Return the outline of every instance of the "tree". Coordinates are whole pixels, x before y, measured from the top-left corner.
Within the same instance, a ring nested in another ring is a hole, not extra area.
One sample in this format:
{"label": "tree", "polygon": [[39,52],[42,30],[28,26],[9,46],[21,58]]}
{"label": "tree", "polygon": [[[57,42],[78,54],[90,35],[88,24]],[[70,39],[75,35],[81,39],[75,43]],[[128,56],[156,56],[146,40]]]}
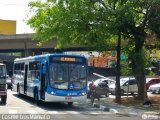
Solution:
{"label": "tree", "polygon": [[[116,42],[118,33],[121,33],[123,43],[127,43],[130,47],[129,58],[131,62],[132,66],[132,72],[136,79],[138,84],[138,95],[139,99],[143,100],[146,98],[145,79],[145,75],[144,71],[145,65],[145,60],[144,47],[146,39],[148,34],[154,34],[160,37],[160,0],[46,0],[46,2],[39,2],[41,1],[34,2],[30,2],[31,11],[35,14],[27,20],[28,24],[37,32],[35,38],[39,40],[40,43],[46,42],[55,38],[59,39],[58,40],[58,47],[63,47],[71,45],[81,45],[90,47],[94,47],[98,50],[106,50],[108,46],[116,45]],[[120,100],[116,102],[120,103]]]}

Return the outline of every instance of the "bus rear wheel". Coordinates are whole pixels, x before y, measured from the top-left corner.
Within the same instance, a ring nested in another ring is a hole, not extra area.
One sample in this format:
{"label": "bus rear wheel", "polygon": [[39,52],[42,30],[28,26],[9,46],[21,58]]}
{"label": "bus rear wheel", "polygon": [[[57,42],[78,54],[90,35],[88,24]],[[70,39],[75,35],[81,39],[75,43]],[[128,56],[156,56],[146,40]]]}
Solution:
{"label": "bus rear wheel", "polygon": [[38,96],[38,92],[37,89],[34,93],[34,101],[36,105],[39,105],[40,103]]}
{"label": "bus rear wheel", "polygon": [[1,102],[4,104],[6,104],[7,96],[1,96]]}
{"label": "bus rear wheel", "polygon": [[106,92],[105,95],[107,97],[109,97],[109,92]]}

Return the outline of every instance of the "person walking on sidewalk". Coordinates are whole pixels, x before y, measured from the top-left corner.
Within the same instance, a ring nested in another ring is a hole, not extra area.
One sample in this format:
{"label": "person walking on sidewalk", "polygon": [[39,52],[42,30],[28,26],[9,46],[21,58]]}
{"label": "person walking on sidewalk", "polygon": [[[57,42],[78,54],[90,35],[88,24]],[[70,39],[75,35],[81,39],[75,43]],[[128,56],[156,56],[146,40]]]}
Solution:
{"label": "person walking on sidewalk", "polygon": [[[94,83],[93,79],[92,82],[89,84],[90,92],[89,93],[90,93],[90,98],[91,98],[91,96],[94,97],[93,99],[97,98],[99,102],[100,98],[99,95],[97,94],[97,92],[96,92],[96,85]],[[94,100],[93,101],[94,101]]]}

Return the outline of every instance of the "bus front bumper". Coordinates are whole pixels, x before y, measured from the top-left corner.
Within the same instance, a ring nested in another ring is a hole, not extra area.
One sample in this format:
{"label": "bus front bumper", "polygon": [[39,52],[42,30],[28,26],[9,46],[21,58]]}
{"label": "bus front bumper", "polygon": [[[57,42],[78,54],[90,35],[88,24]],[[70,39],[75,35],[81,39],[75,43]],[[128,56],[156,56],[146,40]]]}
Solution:
{"label": "bus front bumper", "polygon": [[45,96],[45,101],[48,102],[86,102],[87,100],[87,95],[81,96],[57,96],[46,93]]}

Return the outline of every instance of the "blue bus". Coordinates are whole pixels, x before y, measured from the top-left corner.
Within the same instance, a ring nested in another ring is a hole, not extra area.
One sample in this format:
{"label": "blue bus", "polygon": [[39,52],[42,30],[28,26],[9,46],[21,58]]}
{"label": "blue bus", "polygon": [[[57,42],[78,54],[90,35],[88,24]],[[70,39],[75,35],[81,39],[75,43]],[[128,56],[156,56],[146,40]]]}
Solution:
{"label": "blue bus", "polygon": [[56,54],[47,54],[43,55],[40,55],[23,58],[18,58],[14,60],[13,75],[12,84],[13,88],[12,89],[19,95],[23,94],[24,95],[34,98],[34,99],[37,104],[41,101],[48,102],[65,102],[69,104],[67,105],[72,105],[74,101],[75,102],[82,102],[86,101],[87,97],[87,84],[88,64],[87,59],[83,56],[78,55]]}

